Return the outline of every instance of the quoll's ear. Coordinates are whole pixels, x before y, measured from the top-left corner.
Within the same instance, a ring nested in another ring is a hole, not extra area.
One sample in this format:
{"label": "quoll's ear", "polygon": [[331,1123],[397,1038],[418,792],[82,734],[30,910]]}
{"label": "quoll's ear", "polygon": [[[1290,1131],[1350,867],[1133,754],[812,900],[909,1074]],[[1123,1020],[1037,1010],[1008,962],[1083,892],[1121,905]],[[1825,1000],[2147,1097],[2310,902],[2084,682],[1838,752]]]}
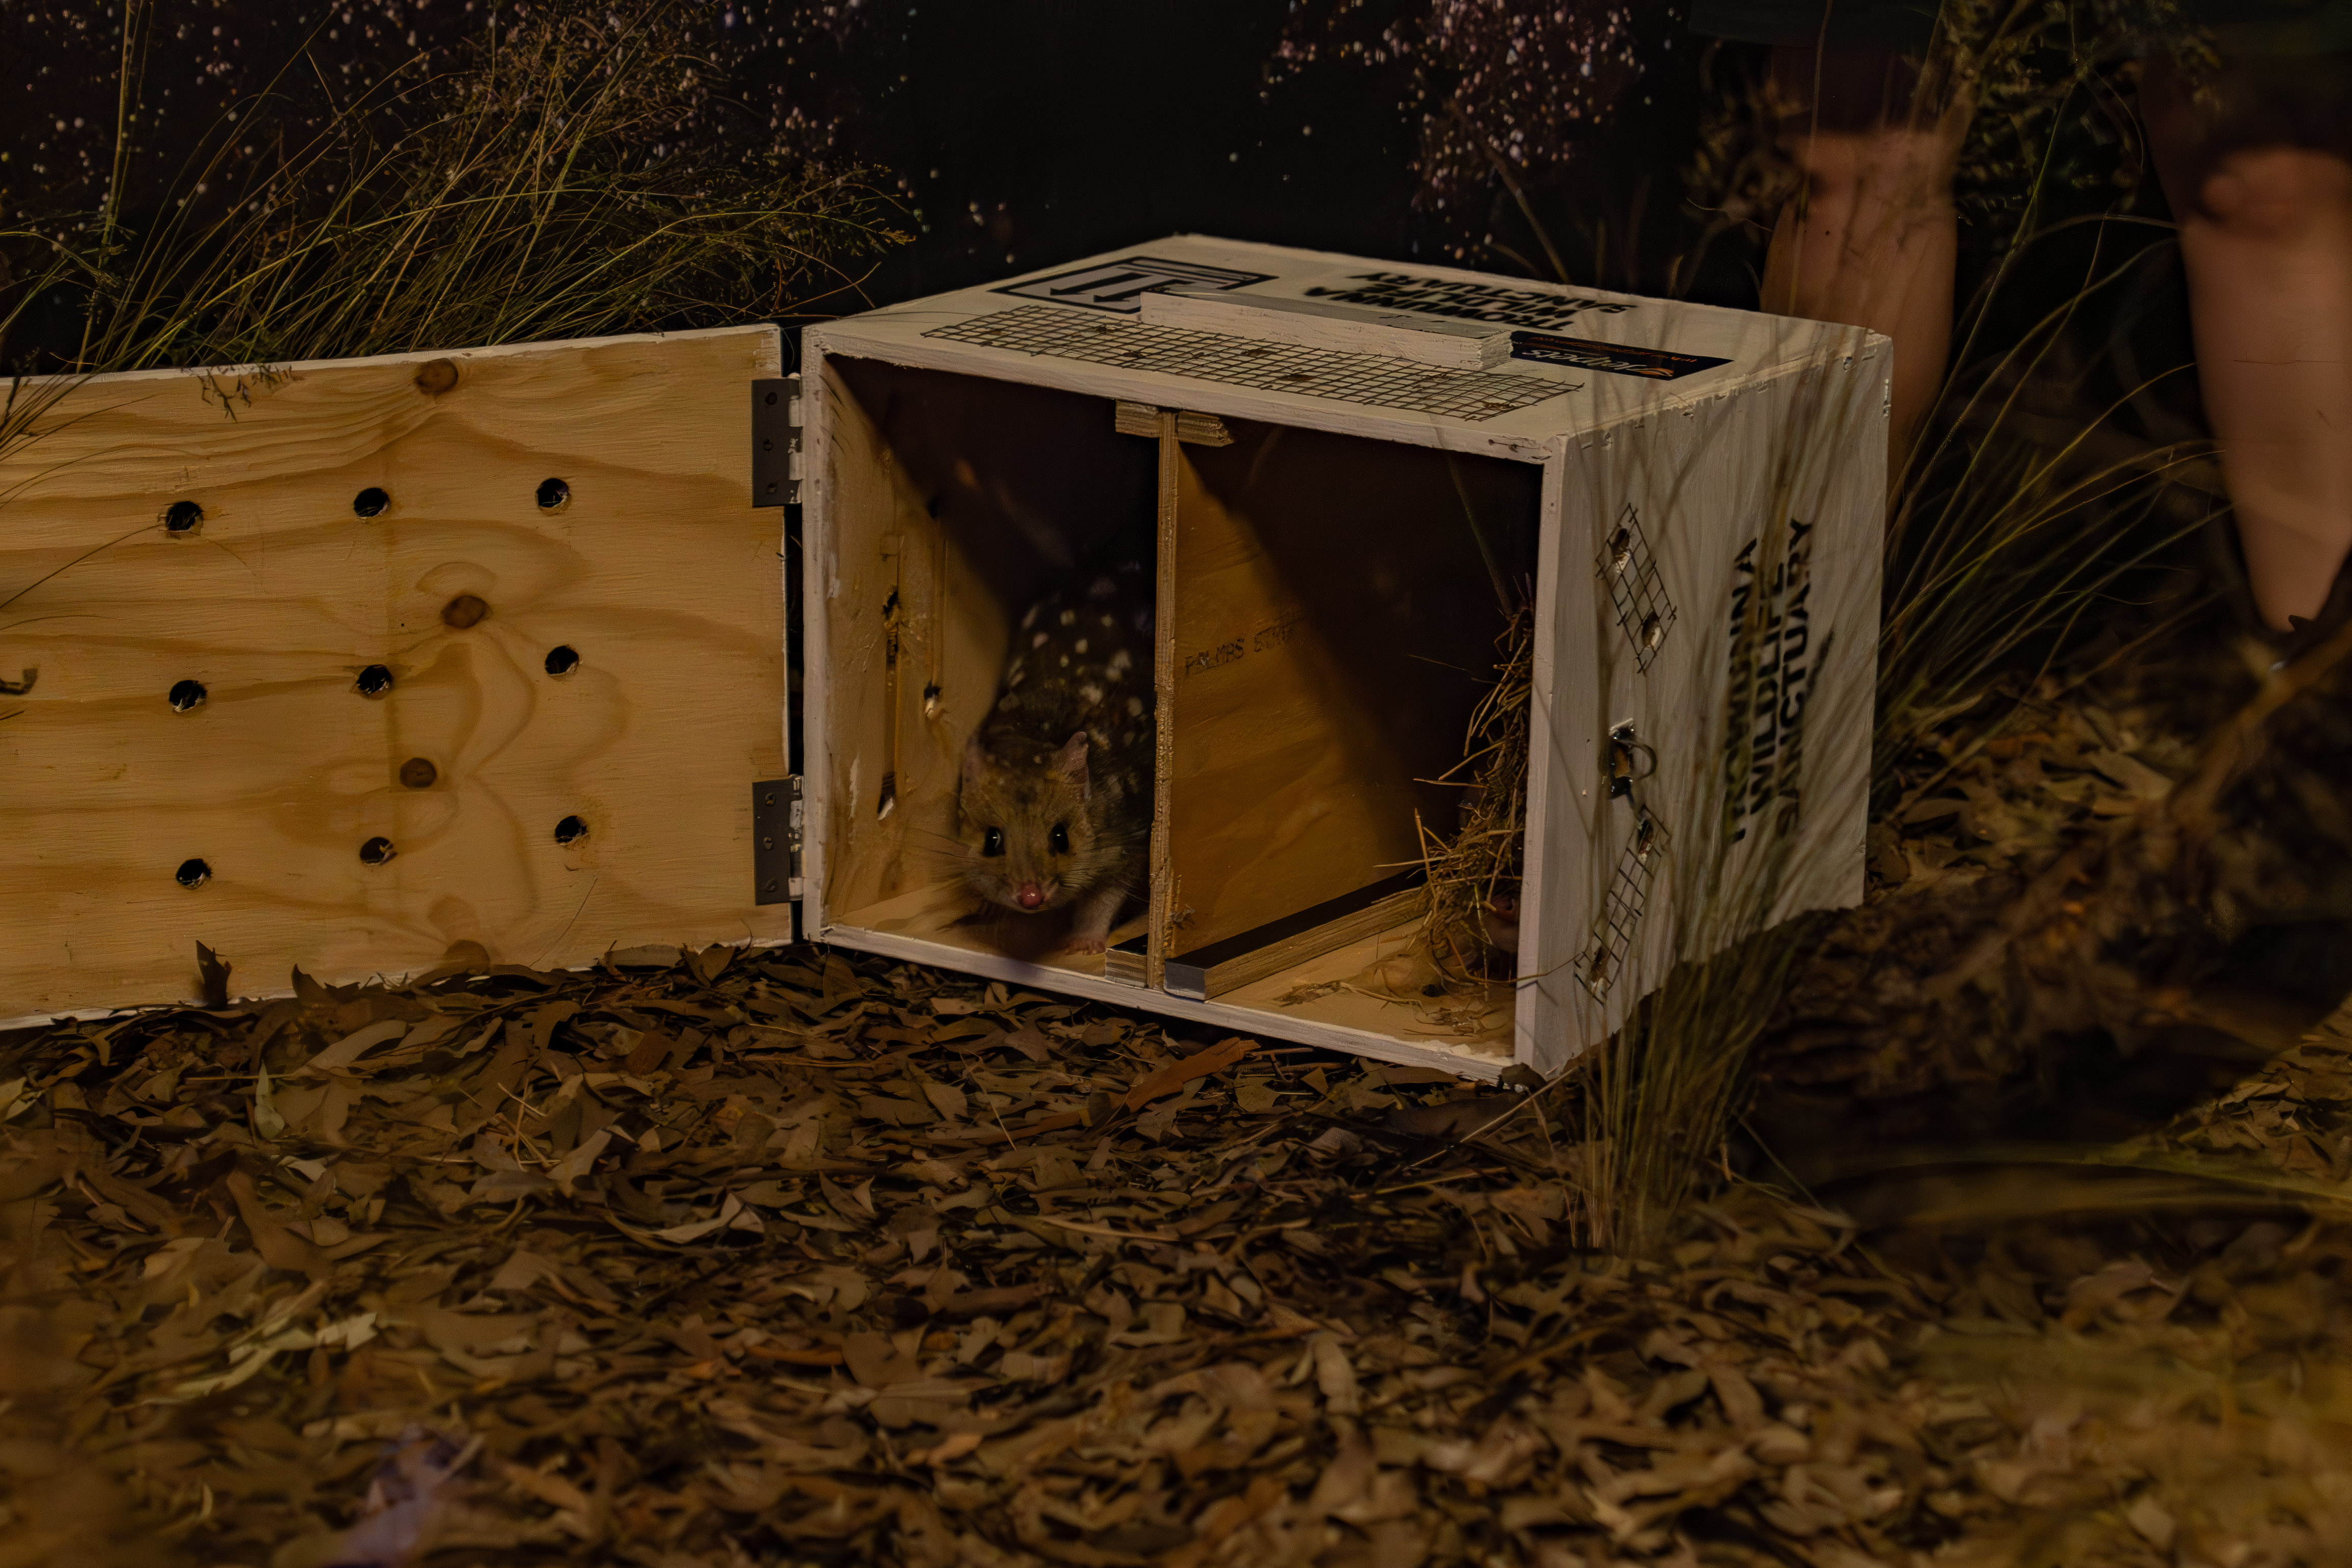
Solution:
{"label": "quoll's ear", "polygon": [[1089,740],[1087,732],[1081,731],[1072,735],[1057,755],[1055,768],[1059,776],[1084,790],[1087,784],[1088,774],[1087,763]]}

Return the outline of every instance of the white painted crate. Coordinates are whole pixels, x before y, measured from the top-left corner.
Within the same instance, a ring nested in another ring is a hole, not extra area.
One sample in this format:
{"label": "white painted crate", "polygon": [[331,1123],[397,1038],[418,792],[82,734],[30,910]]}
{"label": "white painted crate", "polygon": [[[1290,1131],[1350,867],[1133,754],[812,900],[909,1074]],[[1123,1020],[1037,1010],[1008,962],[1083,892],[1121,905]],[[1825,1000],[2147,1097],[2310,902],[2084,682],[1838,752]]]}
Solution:
{"label": "white painted crate", "polygon": [[[1481,275],[1185,236],[809,329],[803,342],[806,932],[824,941],[1249,1032],[1487,1077],[1516,1060],[1546,1071],[1607,1035],[1674,963],[1804,909],[1852,905],[1861,895],[1879,591],[1889,344],[1863,331]],[[1161,778],[1146,963],[1015,952],[967,922],[944,853],[961,748],[992,699],[1012,619],[1064,558],[1123,530],[1160,543]],[[1519,978],[1483,1012],[1397,987],[1412,925],[1354,918],[1339,945],[1203,1001],[1170,993],[1163,963],[1203,943],[1262,944],[1414,857],[1412,810],[1459,749],[1501,619],[1492,582],[1531,575],[1538,640]],[[1611,794],[1612,733],[1634,760],[1631,791]]]}

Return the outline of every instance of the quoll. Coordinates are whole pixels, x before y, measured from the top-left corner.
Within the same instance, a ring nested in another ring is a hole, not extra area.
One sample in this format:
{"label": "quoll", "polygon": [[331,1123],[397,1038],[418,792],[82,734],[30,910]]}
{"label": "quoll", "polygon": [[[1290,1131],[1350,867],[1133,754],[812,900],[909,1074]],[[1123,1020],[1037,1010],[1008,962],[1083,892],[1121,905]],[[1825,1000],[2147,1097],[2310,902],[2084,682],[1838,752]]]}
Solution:
{"label": "quoll", "polygon": [[1152,577],[1139,563],[1086,574],[1040,598],[1020,619],[991,711],[967,743],[957,802],[957,838],[962,849],[961,877],[973,893],[1007,910],[1030,915],[1072,908],[1069,950],[1099,952],[1124,906],[1145,893],[1156,747]]}

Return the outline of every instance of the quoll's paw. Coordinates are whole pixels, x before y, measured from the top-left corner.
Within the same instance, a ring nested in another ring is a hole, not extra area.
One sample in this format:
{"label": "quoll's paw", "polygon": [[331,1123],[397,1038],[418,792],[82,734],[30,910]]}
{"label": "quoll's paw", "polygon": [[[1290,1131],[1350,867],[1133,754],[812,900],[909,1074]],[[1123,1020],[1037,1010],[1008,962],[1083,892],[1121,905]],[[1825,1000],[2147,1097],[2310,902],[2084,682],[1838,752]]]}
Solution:
{"label": "quoll's paw", "polygon": [[1102,954],[1107,949],[1106,938],[1100,936],[1073,935],[1064,944],[1065,951],[1081,954]]}

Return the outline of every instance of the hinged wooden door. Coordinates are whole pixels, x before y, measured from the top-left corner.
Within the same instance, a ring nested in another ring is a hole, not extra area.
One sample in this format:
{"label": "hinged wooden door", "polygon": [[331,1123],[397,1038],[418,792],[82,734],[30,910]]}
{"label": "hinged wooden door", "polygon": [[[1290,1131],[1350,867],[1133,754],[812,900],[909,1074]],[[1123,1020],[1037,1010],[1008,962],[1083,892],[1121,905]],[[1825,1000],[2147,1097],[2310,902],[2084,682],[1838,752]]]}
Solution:
{"label": "hinged wooden door", "polygon": [[0,463],[0,1018],[190,996],[200,941],[232,963],[237,994],[282,990],[293,965],[331,982],[427,970],[466,942],[502,963],[576,966],[621,943],[788,938],[792,908],[755,890],[752,784],[786,773],[782,513],[753,503],[752,384],[780,373],[777,331],[753,328],[204,373],[165,372],[94,378],[61,393]]}

